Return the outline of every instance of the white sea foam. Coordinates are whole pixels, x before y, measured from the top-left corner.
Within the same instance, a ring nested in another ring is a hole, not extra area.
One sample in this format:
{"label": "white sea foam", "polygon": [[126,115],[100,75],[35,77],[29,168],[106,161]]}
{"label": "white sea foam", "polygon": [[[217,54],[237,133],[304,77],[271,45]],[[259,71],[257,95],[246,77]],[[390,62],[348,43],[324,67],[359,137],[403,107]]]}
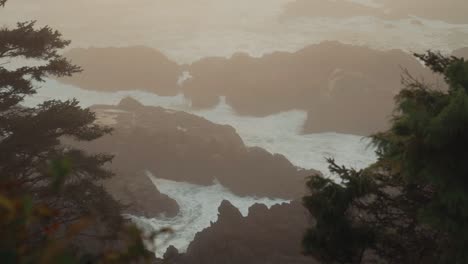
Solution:
{"label": "white sea foam", "polygon": [[169,181],[171,180],[158,179],[149,174],[153,182],[161,192],[176,200],[180,208],[179,214],[173,218],[160,217],[152,219],[130,216],[131,219],[141,228],[148,233],[159,230],[166,227],[170,227],[174,232],[170,234],[166,234],[157,236],[154,242],[155,252],[158,257],[162,256],[166,250],[168,246],[172,245],[182,252],[185,252],[189,244],[194,238],[196,233],[210,226],[210,223],[216,221],[218,216],[218,208],[223,200],[228,200],[237,208],[238,208],[243,216],[247,216],[249,207],[257,203],[264,204],[268,207],[278,204],[284,203],[289,201],[277,199],[250,197],[240,197],[235,195],[216,181],[210,186],[201,186],[188,183]]}
{"label": "white sea foam", "polygon": [[[365,16],[339,18],[323,17],[303,17],[295,19],[285,19],[282,15],[285,5],[294,0],[200,0],[196,1],[184,0],[141,0],[137,2],[124,0],[82,0],[77,3],[73,1],[53,0],[25,0],[10,2],[2,13],[2,23],[13,25],[21,17],[59,28],[66,38],[71,38],[73,47],[82,47],[97,46],[101,47],[139,45],[153,47],[162,51],[172,59],[182,63],[188,63],[203,57],[212,56],[229,56],[238,51],[246,52],[255,56],[276,51],[294,51],[311,44],[329,40],[338,40],[345,43],[365,45],[377,48],[391,49],[395,48],[419,52],[429,49],[434,49],[447,51],[468,45],[468,25],[456,25],[444,22],[417,18],[423,23],[413,23],[413,18],[394,20]],[[375,5],[377,1],[366,0],[353,0],[351,1]],[[64,12],[67,18],[63,20]],[[42,8],[48,6],[55,8]]]}
{"label": "white sea foam", "polygon": [[27,99],[27,104],[34,105],[44,100],[53,98],[62,100],[77,98],[84,107],[96,104],[108,104],[115,105],[124,97],[131,96],[143,103],[144,105],[159,106],[171,109],[186,111],[203,117],[215,123],[226,124],[233,126],[247,145],[261,147],[273,153],[281,153],[297,166],[309,169],[316,169],[326,173],[328,166],[325,161],[325,157],[333,157],[341,164],[358,168],[362,168],[374,162],[376,158],[373,148],[369,147],[369,140],[359,136],[334,133],[326,133],[301,135],[300,130],[306,118],[306,112],[297,110],[285,112],[264,117],[249,117],[236,115],[232,108],[222,100],[219,105],[212,109],[199,111],[190,109],[190,102],[181,95],[170,97],[159,96],[155,94],[141,91],[123,91],[114,93],[90,91],[81,89],[70,85],[66,85],[53,80],[49,80],[39,90],[37,95]]}
{"label": "white sea foam", "polygon": [[[382,49],[399,48],[410,51],[419,51],[429,49],[438,49],[446,51],[468,45],[468,25],[452,25],[442,22],[419,19],[423,24],[413,24],[411,19],[392,21],[370,17],[357,17],[341,19],[320,17],[283,20],[279,18],[283,4],[292,0],[265,0],[253,1],[207,0],[194,4],[200,9],[193,10],[192,5],[179,12],[169,12],[166,6],[178,1],[147,1],[142,9],[129,11],[139,15],[129,20],[120,14],[128,14],[129,10],[121,1],[98,1],[100,5],[109,4],[108,14],[103,17],[102,8],[95,8],[96,1],[82,1],[71,9],[76,10],[68,21],[59,20],[55,17],[54,10],[41,8],[44,3],[30,0],[11,3],[3,14],[2,22],[14,24],[18,17],[27,17],[55,27],[60,22],[60,29],[67,38],[72,38],[74,47],[145,45],[159,49],[179,63],[188,63],[206,56],[228,56],[241,50],[255,56],[276,51],[295,51],[307,45],[327,40],[338,40],[345,43],[364,45]],[[146,105],[156,105],[171,109],[184,110],[204,117],[214,122],[233,125],[247,145],[263,147],[271,152],[281,153],[298,166],[326,171],[327,166],[323,157],[334,157],[341,164],[362,168],[376,159],[372,148],[367,148],[368,140],[357,136],[332,133],[304,135],[298,133],[307,115],[302,111],[290,111],[260,118],[238,116],[222,101],[216,108],[204,111],[193,111],[189,109],[190,103],[181,95],[173,97],[163,97],[140,91],[127,91],[112,93],[87,91],[49,79],[36,96],[27,100],[27,104],[34,105],[46,99],[66,99],[77,98],[83,106],[98,104],[116,104],[124,97],[131,96]],[[282,201],[276,200],[237,197],[217,183],[207,187],[158,179],[152,179],[161,191],[175,199],[180,205],[181,211],[177,217],[170,219],[166,218],[150,219],[134,218],[140,225],[153,230],[169,226],[175,229],[174,235],[158,243],[157,253],[160,257],[170,243],[183,252],[196,233],[217,219],[217,209],[222,199],[230,200],[245,215],[248,207],[257,202],[271,205]],[[217,16],[200,16],[200,11],[208,8]],[[48,0],[57,4],[67,5],[64,9],[70,9],[68,1]],[[17,8],[27,2],[36,4],[27,8]],[[117,26],[114,21],[116,16],[124,18]],[[190,76],[184,75],[179,80],[180,85]],[[83,13],[91,19],[82,20]],[[365,0],[353,0],[361,2],[373,2]],[[79,8],[89,9],[82,13]],[[84,24],[75,24],[81,19]],[[185,0],[184,7],[191,2]]]}
{"label": "white sea foam", "polygon": [[363,168],[376,161],[374,148],[369,145],[369,139],[359,136],[335,133],[305,134],[307,135],[299,134],[307,117],[306,111],[290,111],[272,115],[265,117],[249,117],[236,115],[231,107],[225,103],[224,97],[215,109],[199,111],[193,111],[193,113],[204,117],[213,122],[221,124],[228,124],[233,126],[247,145],[261,147],[273,153],[279,153],[284,155],[295,165],[303,168],[319,170],[325,174],[328,170],[328,165],[324,159],[328,157],[335,158],[339,163],[356,168]]}
{"label": "white sea foam", "polygon": [[138,100],[146,105],[160,106],[165,108],[176,109],[188,107],[188,102],[183,95],[173,96],[159,96],[155,94],[147,92],[134,90],[129,91],[109,92],[101,92],[86,90],[76,87],[76,86],[64,84],[52,79],[47,79],[45,83],[38,83],[40,87],[37,94],[31,97],[27,97],[25,101],[25,105],[36,105],[46,100],[56,99],[61,100],[66,100],[75,98],[79,100],[81,106],[86,107],[98,104],[102,104],[115,105],[119,103],[121,99],[130,96]]}
{"label": "white sea foam", "polygon": [[[49,80],[38,90],[38,94],[27,99],[25,104],[34,105],[46,99],[59,99],[63,100],[77,98],[83,106],[89,106],[95,104],[116,104],[124,97],[131,96],[146,105],[159,106],[176,110],[183,110],[203,117],[216,123],[232,125],[237,131],[247,145],[262,147],[273,153],[280,153],[286,156],[293,164],[305,168],[312,168],[327,172],[325,157],[333,157],[341,164],[361,168],[366,166],[375,161],[375,156],[372,148],[367,148],[368,140],[358,136],[333,133],[302,135],[299,132],[307,114],[302,111],[290,111],[261,118],[240,116],[236,115],[231,107],[227,105],[223,99],[218,106],[210,110],[194,111],[189,108],[190,103],[181,95],[170,97],[162,97],[151,93],[139,91],[125,91],[114,93],[99,92],[83,90],[74,86],[62,84],[53,80]],[[269,206],[287,201],[277,199],[246,197],[238,197],[218,183],[206,187],[192,184],[152,178],[153,182],[161,192],[176,200],[180,207],[180,213],[174,218],[159,217],[154,219],[148,219],[130,216],[142,228],[151,231],[170,226],[176,232],[170,236],[159,236],[156,245],[155,253],[160,257],[170,244],[184,252],[196,233],[209,226],[211,221],[217,221],[217,210],[222,200],[227,200],[240,209],[241,213],[245,216],[249,207],[256,203],[262,203]]]}

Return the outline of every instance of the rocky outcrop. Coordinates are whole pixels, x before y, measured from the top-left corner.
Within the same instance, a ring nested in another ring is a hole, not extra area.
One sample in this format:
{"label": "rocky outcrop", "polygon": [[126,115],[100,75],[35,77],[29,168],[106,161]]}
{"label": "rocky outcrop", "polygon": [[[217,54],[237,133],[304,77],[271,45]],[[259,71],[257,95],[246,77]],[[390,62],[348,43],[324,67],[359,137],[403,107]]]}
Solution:
{"label": "rocky outcrop", "polygon": [[367,135],[386,128],[386,120],[393,108],[393,97],[401,87],[401,68],[405,68],[416,77],[423,77],[428,81],[436,80],[434,76],[411,55],[399,50],[379,51],[363,47],[342,44],[337,42],[325,42],[317,45],[312,45],[294,53],[278,52],[256,58],[243,54],[237,54],[228,59],[220,58],[207,58],[194,63],[189,67],[192,78],[184,83],[184,94],[191,99],[195,107],[211,107],[217,104],[219,95],[226,95],[226,102],[234,108],[239,114],[261,116],[293,109],[307,110],[309,116],[304,128],[304,133],[321,132],[343,132],[363,135]]}
{"label": "rocky outcrop", "polygon": [[[125,156],[118,155],[113,148],[108,147],[102,148],[99,142],[77,142],[71,139],[62,139],[64,144],[69,144],[83,149],[91,153],[102,153],[117,154],[111,163],[107,165],[107,169],[109,169],[114,173],[113,177],[103,180],[102,185],[112,197],[123,205],[122,213],[151,218],[159,216],[174,217],[179,213],[179,206],[175,200],[160,192],[150,178],[144,167],[139,167],[129,163]],[[114,115],[112,111],[107,114],[101,114],[98,118],[97,123],[104,125],[110,125],[115,124]],[[122,105],[128,109],[135,107],[142,106],[138,101],[131,99],[122,100]],[[117,113],[125,113],[122,109]],[[107,139],[102,140],[107,141]],[[113,144],[113,142],[108,143]]]}
{"label": "rocky outcrop", "polygon": [[104,181],[104,187],[113,197],[124,205],[123,213],[150,218],[163,215],[169,217],[173,217],[177,215],[179,211],[179,207],[176,201],[161,193],[159,191],[146,174],[142,171],[136,172],[127,171],[121,166],[114,165],[112,169],[116,172],[115,176]]}
{"label": "rocky outcrop", "polygon": [[264,205],[257,204],[251,207],[247,217],[242,217],[238,209],[228,202],[224,200],[219,208],[218,220],[209,227],[198,233],[185,254],[176,255],[167,253],[172,263],[179,264],[189,264],[229,263],[260,264],[264,263],[275,264],[289,264],[316,263],[314,259],[302,255],[301,241],[306,229],[310,224],[309,214],[299,202],[293,202],[289,204],[276,205],[269,209]]}
{"label": "rocky outcrop", "polygon": [[113,134],[83,145],[87,150],[111,153],[115,155],[113,164],[118,164],[118,170],[138,172],[146,170],[150,171],[157,177],[176,181],[180,181],[203,185],[210,185],[216,180],[238,195],[252,195],[292,199],[303,195],[305,177],[316,174],[316,171],[300,169],[291,164],[284,156],[277,154],[272,154],[258,147],[247,147],[234,129],[230,126],[215,124],[203,118],[183,112],[169,110],[158,107],[143,106],[133,99],[126,98],[117,106],[95,106],[90,108],[97,113],[99,123],[111,125],[114,129]]}
{"label": "rocky outcrop", "polygon": [[83,68],[83,72],[72,76],[61,78],[60,81],[80,87],[84,89],[104,91],[137,90],[143,90],[166,96],[179,94],[177,81],[181,73],[180,68],[178,64],[170,60],[162,53],[154,49],[141,46],[132,46],[134,47],[114,48],[104,48],[72,49],[63,55],[69,59],[75,64]]}
{"label": "rocky outcrop", "polygon": [[[399,50],[380,51],[359,46],[347,45],[336,42],[324,42],[320,44],[312,45],[293,53],[277,52],[258,58],[241,53],[236,54],[229,58],[205,58],[188,65],[180,66],[170,61],[158,52],[144,47],[73,50],[66,55],[76,63],[83,66],[86,71],[80,75],[61,80],[88,89],[101,90],[144,89],[162,95],[174,95],[181,92],[191,101],[194,108],[212,108],[220,102],[220,96],[225,96],[227,102],[239,115],[264,116],[295,109],[308,111],[308,119],[304,126],[304,133],[325,132],[338,132],[367,135],[387,128],[387,120],[393,110],[393,97],[401,88],[400,81],[403,67],[416,77],[422,77],[429,82],[444,83],[438,80],[411,55]],[[189,72],[192,77],[177,85],[178,76],[185,71]]]}
{"label": "rocky outcrop", "polygon": [[368,77],[361,73],[357,72],[339,70],[331,74],[328,88],[321,100],[308,110],[308,116],[303,128],[306,133],[337,131],[344,133],[352,134],[367,135],[381,131],[388,127],[388,121],[394,105],[393,101],[397,91],[391,89],[387,84],[382,84],[376,79]]}

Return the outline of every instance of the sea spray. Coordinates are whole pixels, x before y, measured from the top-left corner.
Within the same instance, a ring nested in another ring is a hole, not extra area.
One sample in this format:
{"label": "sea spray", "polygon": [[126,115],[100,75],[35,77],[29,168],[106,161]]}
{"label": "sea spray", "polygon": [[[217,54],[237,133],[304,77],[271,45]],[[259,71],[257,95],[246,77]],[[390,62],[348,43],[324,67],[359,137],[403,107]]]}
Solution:
{"label": "sea spray", "polygon": [[216,222],[218,215],[218,208],[223,200],[227,200],[237,208],[243,216],[247,216],[249,208],[255,204],[264,204],[269,208],[274,205],[291,202],[286,200],[255,197],[241,197],[236,195],[216,181],[211,186],[203,186],[182,182],[178,182],[157,178],[148,172],[148,175],[160,192],[167,195],[179,204],[180,211],[176,217],[170,218],[163,216],[150,219],[141,217],[129,216],[140,228],[149,233],[164,228],[169,228],[173,230],[173,233],[163,234],[156,237],[153,245],[149,245],[149,248],[154,248],[156,256],[161,257],[171,244],[181,252],[185,252],[188,246],[197,233],[210,226],[211,222]]}
{"label": "sea spray", "polygon": [[295,110],[283,112],[263,117],[238,116],[231,106],[227,105],[223,97],[216,107],[206,110],[194,110],[190,108],[190,102],[182,94],[175,96],[159,96],[153,93],[132,90],[116,92],[99,92],[86,90],[70,85],[63,84],[54,80],[47,80],[35,96],[27,98],[27,105],[34,105],[44,100],[53,98],[63,100],[77,98],[82,106],[86,107],[96,104],[104,104],[115,105],[125,97],[130,96],[138,100],[143,104],[149,106],[159,106],[170,109],[185,111],[205,118],[215,123],[230,125],[234,127],[247,146],[256,146],[264,148],[270,152],[282,154],[295,165],[307,169],[316,169],[327,175],[328,167],[325,158],[330,157],[335,158],[338,163],[356,168],[363,168],[376,161],[375,149],[369,145],[370,140],[360,136],[336,133],[301,134],[301,129],[307,117],[306,111]]}

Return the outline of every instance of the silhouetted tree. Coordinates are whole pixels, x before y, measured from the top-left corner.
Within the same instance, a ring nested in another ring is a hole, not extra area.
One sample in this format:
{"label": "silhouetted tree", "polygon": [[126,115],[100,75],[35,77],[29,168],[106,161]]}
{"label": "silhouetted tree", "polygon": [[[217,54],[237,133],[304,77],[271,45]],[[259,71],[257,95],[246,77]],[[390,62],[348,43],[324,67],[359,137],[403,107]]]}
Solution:
{"label": "silhouetted tree", "polygon": [[[0,263],[70,263],[74,255],[90,253],[102,261],[130,261],[130,257],[145,255],[145,251],[137,230],[132,228],[126,233],[120,213],[120,205],[107,194],[99,182],[112,176],[111,172],[103,168],[104,164],[112,160],[112,156],[105,154],[90,155],[80,150],[63,144],[61,139],[70,139],[80,141],[91,141],[111,132],[111,128],[95,125],[95,114],[89,110],[81,108],[76,100],[62,101],[53,100],[45,101],[35,107],[27,107],[21,104],[26,96],[34,95],[39,84],[49,76],[69,76],[80,71],[80,68],[72,64],[60,55],[59,51],[68,45],[71,41],[63,40],[61,34],[47,26],[37,28],[34,21],[18,23],[15,28],[1,27],[0,33]],[[128,248],[111,241],[131,241]],[[0,0],[0,6],[4,6],[7,0]],[[112,250],[121,250],[117,254]]]}
{"label": "silhouetted tree", "polygon": [[468,263],[468,163],[468,62],[454,57],[445,57],[438,53],[429,52],[415,55],[436,73],[444,75],[449,90],[436,89],[427,84],[417,80],[405,72],[403,80],[404,88],[396,98],[396,110],[389,130],[373,136],[379,158],[379,162],[364,170],[358,171],[338,166],[333,160],[329,160],[331,172],[338,176],[338,181],[321,178],[311,178],[307,184],[312,194],[304,198],[304,204],[316,218],[317,224],[309,230],[304,239],[305,250],[328,263],[359,263],[373,255],[390,263]]}

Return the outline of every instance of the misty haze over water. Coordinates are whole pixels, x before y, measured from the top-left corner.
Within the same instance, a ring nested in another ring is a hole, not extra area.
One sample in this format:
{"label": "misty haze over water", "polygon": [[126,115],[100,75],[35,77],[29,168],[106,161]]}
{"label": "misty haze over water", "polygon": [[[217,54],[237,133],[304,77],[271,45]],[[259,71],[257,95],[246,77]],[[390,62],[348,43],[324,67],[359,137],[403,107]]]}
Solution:
{"label": "misty haze over water", "polygon": [[[64,37],[72,40],[71,54],[87,54],[86,63],[116,69],[134,68],[130,74],[151,76],[152,69],[123,61],[116,55],[114,61],[93,60],[93,52],[117,52],[111,48],[128,48],[150,55],[142,65],[155,65],[177,76],[170,86],[149,84],[143,88],[140,83],[133,85],[129,76],[124,88],[94,87],[95,83],[107,83],[101,79],[105,73],[84,70],[82,79],[47,78],[36,94],[26,98],[25,106],[34,106],[48,99],[78,99],[80,105],[97,111],[99,121],[117,128],[116,139],[106,139],[96,145],[85,146],[94,151],[103,146],[117,156],[132,146],[144,147],[147,139],[148,152],[135,154],[135,159],[123,164],[114,165],[122,182],[108,184],[110,188],[129,201],[144,204],[145,210],[138,209],[125,214],[146,232],[155,231],[168,226],[174,227],[175,234],[157,238],[155,254],[161,258],[171,245],[182,253],[187,251],[199,232],[210,229],[220,216],[220,205],[226,199],[246,218],[251,216],[250,208],[256,204],[263,204],[269,208],[297,202],[304,190],[293,185],[298,182],[304,186],[305,173],[319,173],[329,178],[327,158],[334,158],[340,164],[362,170],[377,160],[374,147],[370,145],[369,134],[347,128],[350,123],[365,122],[367,115],[380,115],[380,107],[387,108],[400,89],[384,82],[400,74],[386,70],[409,65],[425,78],[428,70],[409,54],[430,49],[449,53],[468,46],[468,19],[460,15],[460,9],[468,10],[468,0],[450,0],[454,8],[444,10],[440,16],[430,8],[419,12],[415,5],[425,1],[381,0],[168,0],[40,0],[11,0],[1,13],[0,25],[14,25],[19,17],[37,20],[39,25],[49,25],[63,33]],[[276,175],[270,186],[255,193],[246,187],[254,181],[250,175],[233,179],[217,173],[236,169],[244,163],[249,173],[270,174],[264,168],[272,164],[285,171],[294,171],[294,183],[280,191],[284,178]],[[154,213],[145,206],[152,207],[153,200],[144,201],[147,190],[154,190],[159,201],[175,204],[173,214],[161,207]],[[332,61],[326,76],[307,76],[309,65],[321,66],[319,59]],[[337,127],[347,127],[343,131],[331,130],[312,117],[329,115],[337,120]],[[123,176],[134,173],[145,179],[126,189],[132,182]],[[288,74],[295,69],[307,74],[291,74],[285,86],[277,72]],[[373,102],[364,106],[352,100],[362,95],[369,96]],[[357,50],[355,54],[345,54],[342,59],[335,53],[325,53],[330,46],[333,51]],[[167,168],[155,161],[164,156],[164,149],[175,159],[166,161]],[[184,162],[194,162],[192,182],[189,173],[178,167],[184,167]],[[443,0],[428,0],[437,9]],[[390,65],[394,58],[401,59],[403,65]],[[207,152],[200,152],[200,162],[192,154],[200,149]],[[115,70],[115,83],[124,76]],[[385,109],[384,122],[390,120],[390,112]],[[124,153],[123,163],[134,154]],[[231,88],[239,81],[247,86]],[[171,120],[175,113],[180,114],[180,120]],[[159,124],[171,124],[171,128],[161,128]],[[343,109],[350,106],[351,118]],[[368,130],[382,127],[380,122]],[[152,150],[153,144],[163,150]],[[259,68],[263,72],[248,72]],[[252,102],[259,104],[252,110]],[[376,61],[382,63],[382,67],[376,66]],[[207,129],[206,135],[198,130]],[[158,164],[165,168],[157,171]],[[341,93],[349,86],[348,93]],[[278,62],[286,62],[280,68]]]}
{"label": "misty haze over water", "polygon": [[[306,15],[294,12],[293,0],[200,0],[196,1],[182,0],[138,0],[129,2],[124,0],[74,1],[46,0],[41,1],[24,0],[11,2],[3,12],[2,22],[11,24],[16,22],[18,16],[36,19],[42,24],[54,25],[68,38],[73,40],[72,47],[97,47],[143,45],[159,49],[171,58],[184,64],[206,56],[228,56],[237,52],[246,52],[255,56],[276,51],[295,51],[308,45],[328,40],[337,40],[344,43],[359,44],[381,49],[402,49],[408,51],[423,51],[429,49],[449,51],[468,45],[468,25],[454,21],[424,17],[419,14],[393,19],[372,16],[372,13],[358,12],[351,6],[340,7],[341,2],[367,5],[386,10],[390,8],[407,8],[409,13],[413,11],[411,1],[361,0],[322,1],[314,0],[304,7]],[[447,5],[453,4],[453,12],[459,6],[465,4],[463,0],[450,0]],[[315,15],[307,16],[307,10],[317,10]],[[450,17],[450,11],[441,10],[442,15]],[[436,10],[438,1],[432,0],[432,4]],[[337,2],[336,6],[328,7],[330,2]],[[388,2],[397,4],[388,7]],[[328,10],[336,10],[336,14]]]}

